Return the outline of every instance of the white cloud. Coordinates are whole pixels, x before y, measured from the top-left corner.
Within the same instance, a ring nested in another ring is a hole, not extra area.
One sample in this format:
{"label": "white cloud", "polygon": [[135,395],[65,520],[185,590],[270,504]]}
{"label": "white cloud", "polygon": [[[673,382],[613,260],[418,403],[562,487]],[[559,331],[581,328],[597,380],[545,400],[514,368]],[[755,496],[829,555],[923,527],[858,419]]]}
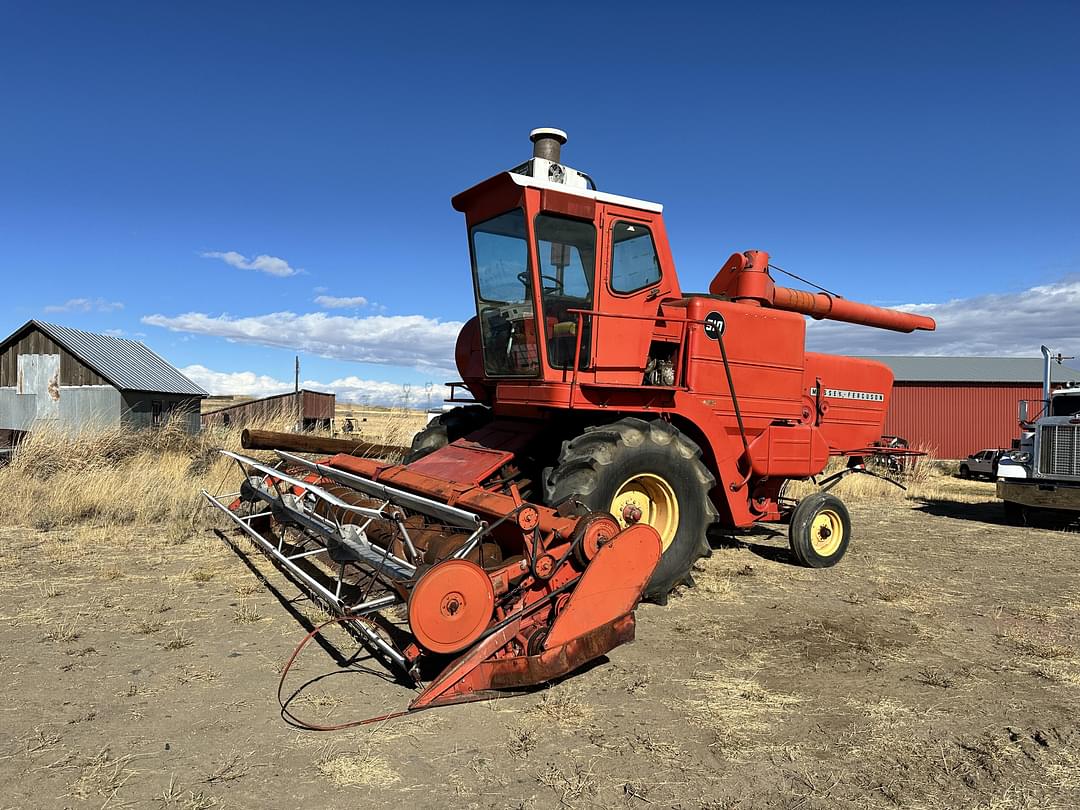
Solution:
{"label": "white cloud", "polygon": [[353,317],[323,313],[298,314],[286,312],[239,318],[223,315],[216,317],[192,311],[173,317],[157,314],[142,317],[143,323],[176,331],[220,337],[233,341],[301,351],[336,359],[423,369],[438,377],[455,376],[453,357],[456,338],[463,323],[455,321],[441,321],[418,315]]}
{"label": "white cloud", "polygon": [[855,355],[1038,356],[1041,343],[1069,355],[1080,355],[1080,277],[1071,276],[1050,284],[1035,286],[1016,293],[995,293],[955,299],[942,303],[905,304],[894,308],[931,316],[937,321],[937,331],[906,334],[828,321],[809,321],[807,343],[812,350]]}
{"label": "white cloud", "polygon": [[94,299],[82,298],[73,298],[62,304],[45,306],[44,311],[49,313],[78,311],[83,312],[113,312],[124,308],[124,304],[120,302],[111,302],[99,297]]}
{"label": "white cloud", "polygon": [[[181,371],[193,381],[214,395],[242,395],[262,397],[294,391],[294,383],[247,371],[237,372],[219,372],[197,364],[184,367]],[[302,381],[301,387],[309,389],[335,393],[338,401],[389,406],[402,406],[405,401],[405,390],[401,384],[374,380],[367,380],[352,375],[327,382],[308,380]],[[416,408],[426,407],[428,399],[423,384],[413,384],[409,392],[409,406]],[[432,386],[431,401],[432,407],[438,407],[450,393],[448,387],[438,384]]]}
{"label": "white cloud", "polygon": [[200,253],[201,257],[218,259],[235,268],[263,272],[273,276],[284,277],[293,276],[303,271],[299,269],[291,267],[286,260],[273,256],[262,254],[256,256],[250,260],[242,254],[235,251],[228,251],[224,252],[208,252]]}
{"label": "white cloud", "polygon": [[345,297],[338,297],[326,295],[319,295],[314,300],[315,303],[326,309],[361,308],[368,305],[368,299],[363,296]]}

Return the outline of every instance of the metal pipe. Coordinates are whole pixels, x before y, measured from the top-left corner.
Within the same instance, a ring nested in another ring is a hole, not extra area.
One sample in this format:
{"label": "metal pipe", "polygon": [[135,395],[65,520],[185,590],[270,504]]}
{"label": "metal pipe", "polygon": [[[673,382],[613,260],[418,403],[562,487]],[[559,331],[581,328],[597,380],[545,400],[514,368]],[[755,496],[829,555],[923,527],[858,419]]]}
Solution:
{"label": "metal pipe", "polygon": [[404,451],[406,448],[400,446],[375,444],[356,439],[343,439],[311,435],[252,429],[243,429],[241,436],[241,444],[244,449],[255,450],[278,450],[333,455],[341,453],[369,457],[383,457]]}
{"label": "metal pipe", "polygon": [[774,290],[774,295],[771,306],[778,309],[806,314],[816,319],[826,319],[909,333],[916,330],[934,331],[936,322],[929,317],[847,300],[825,293],[816,293],[777,286]]}
{"label": "metal pipe", "polygon": [[1043,378],[1043,385],[1042,389],[1043,397],[1043,415],[1050,415],[1051,371],[1051,360],[1052,362],[1051,350],[1043,344],[1040,349],[1044,359]]}
{"label": "metal pipe", "polygon": [[778,286],[769,274],[769,254],[763,251],[753,250],[731,255],[708,288],[710,293],[751,305],[769,307],[804,314],[817,319],[826,319],[903,332],[919,330],[933,331],[937,325],[931,317],[850,301],[826,291],[814,292]]}

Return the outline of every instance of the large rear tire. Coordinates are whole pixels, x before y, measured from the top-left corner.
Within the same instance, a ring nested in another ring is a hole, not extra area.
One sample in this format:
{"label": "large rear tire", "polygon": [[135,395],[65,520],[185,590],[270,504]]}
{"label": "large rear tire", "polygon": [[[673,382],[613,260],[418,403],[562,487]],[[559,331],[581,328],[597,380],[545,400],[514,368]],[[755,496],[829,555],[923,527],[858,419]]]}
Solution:
{"label": "large rear tire", "polygon": [[489,409],[480,405],[469,405],[455,408],[435,417],[420,431],[414,436],[409,452],[405,455],[403,463],[407,464],[417,460],[452,442],[469,434],[486,424],[492,418]]}
{"label": "large rear tire", "polygon": [[711,553],[706,534],[719,515],[708,495],[716,480],[700,459],[701,451],[697,444],[667,422],[625,418],[611,424],[587,428],[583,434],[563,444],[557,465],[544,470],[545,502],[553,507],[573,497],[592,511],[611,512],[623,527],[638,522],[651,524],[661,536],[663,555],[643,594],[643,598],[663,604],[672,588],[681,584],[692,585],[691,569],[694,561]]}

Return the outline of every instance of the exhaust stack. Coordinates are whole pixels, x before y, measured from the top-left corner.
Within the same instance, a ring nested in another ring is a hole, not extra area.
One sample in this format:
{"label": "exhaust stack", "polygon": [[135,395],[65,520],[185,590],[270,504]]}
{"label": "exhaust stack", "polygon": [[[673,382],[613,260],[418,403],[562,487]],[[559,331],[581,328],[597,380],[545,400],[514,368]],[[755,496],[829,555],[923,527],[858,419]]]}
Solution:
{"label": "exhaust stack", "polygon": [[532,130],[529,136],[533,146],[532,158],[510,171],[548,182],[580,189],[596,189],[595,184],[588,175],[561,163],[561,147],[569,140],[566,132],[557,128],[543,127]]}
{"label": "exhaust stack", "polygon": [[538,128],[531,131],[529,137],[533,144],[533,158],[540,158],[556,164],[561,163],[561,146],[567,142],[568,138],[567,133],[555,128]]}
{"label": "exhaust stack", "polygon": [[[1043,356],[1043,384],[1042,388],[1043,400],[1043,415],[1048,415],[1050,411],[1052,369],[1051,366],[1053,356],[1050,349],[1043,344],[1040,348]],[[1058,361],[1060,364],[1060,354]]]}

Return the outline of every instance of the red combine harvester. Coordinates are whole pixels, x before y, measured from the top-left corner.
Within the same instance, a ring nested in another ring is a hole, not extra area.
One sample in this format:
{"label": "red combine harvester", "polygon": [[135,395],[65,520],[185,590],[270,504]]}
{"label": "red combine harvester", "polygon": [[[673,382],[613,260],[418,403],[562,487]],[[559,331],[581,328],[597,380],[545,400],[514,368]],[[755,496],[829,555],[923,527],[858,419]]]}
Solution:
{"label": "red combine harvester", "polygon": [[[806,315],[904,332],[936,327],[928,317],[851,302],[832,294],[777,286],[767,252],[732,254],[704,293],[684,293],[675,272],[660,205],[597,191],[589,176],[560,163],[564,132],[545,128],[532,132],[533,158],[454,197],[468,228],[477,313],[460,332],[455,357],[463,381],[454,384],[453,402],[467,403],[440,416],[420,433],[402,465],[341,454],[316,463],[282,450],[274,467],[231,453],[246,473],[241,493],[206,498],[232,518],[283,570],[350,626],[367,648],[405,678],[429,683],[410,708],[474,699],[489,690],[528,686],[565,674],[634,636],[634,609],[642,597],[663,603],[672,587],[690,583],[694,560],[709,554],[708,529],[788,520],[792,555],[808,567],[832,566],[844,555],[851,538],[850,516],[839,498],[822,491],[793,504],[780,497],[784,482],[818,475],[834,455],[857,461],[876,451],[891,393],[892,372],[877,362],[805,351]],[[405,605],[396,623],[384,608]]]}

